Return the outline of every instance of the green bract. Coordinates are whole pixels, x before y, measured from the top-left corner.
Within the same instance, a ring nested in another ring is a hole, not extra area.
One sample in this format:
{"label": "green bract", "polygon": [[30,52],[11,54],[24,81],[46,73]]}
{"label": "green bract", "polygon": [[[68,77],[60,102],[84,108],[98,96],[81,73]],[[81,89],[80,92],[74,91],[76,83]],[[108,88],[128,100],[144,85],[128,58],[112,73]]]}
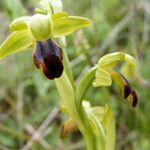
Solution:
{"label": "green bract", "polygon": [[[114,150],[115,144],[115,121],[114,116],[112,110],[110,106],[107,105],[103,107],[102,106],[90,107],[86,108],[85,106],[86,113],[87,113],[91,128],[93,129],[93,134],[94,134],[96,138],[95,139],[95,145],[97,145],[96,149],[99,150],[99,149],[104,150]],[[99,142],[100,141],[102,142]]]}

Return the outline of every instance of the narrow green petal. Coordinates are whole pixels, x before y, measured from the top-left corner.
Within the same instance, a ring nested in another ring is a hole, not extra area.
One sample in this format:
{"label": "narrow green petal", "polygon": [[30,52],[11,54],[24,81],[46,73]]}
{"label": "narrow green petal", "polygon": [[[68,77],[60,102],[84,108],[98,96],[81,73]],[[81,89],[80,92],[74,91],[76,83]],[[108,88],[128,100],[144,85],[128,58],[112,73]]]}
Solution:
{"label": "narrow green petal", "polygon": [[55,19],[51,20],[53,21],[53,36],[55,37],[59,37],[70,34],[71,33],[81,28],[83,28],[89,26],[91,23],[91,21],[85,18],[73,16],[69,16],[67,17],[63,17],[56,20],[57,19],[53,20]]}
{"label": "narrow green petal", "polygon": [[21,31],[17,31],[10,35],[6,40],[0,47],[0,59],[12,54],[13,54],[20,51],[24,50],[29,47],[29,46],[33,44],[33,41],[32,36],[28,30],[25,30]]}
{"label": "narrow green petal", "polygon": [[98,68],[96,72],[95,78],[96,77],[94,81],[93,80],[93,85],[94,87],[105,86],[109,86],[113,83],[112,82],[110,74],[102,69]]}
{"label": "narrow green petal", "polygon": [[38,13],[45,14],[51,13],[49,14],[60,12],[64,9],[63,8],[62,1],[60,0],[41,0],[40,4],[39,2],[38,8],[36,8],[36,12]]}
{"label": "narrow green petal", "polygon": [[137,72],[136,67],[128,63],[125,63],[121,68],[121,73],[125,75],[126,75],[126,77],[130,79],[135,77]]}
{"label": "narrow green petal", "polygon": [[57,19],[59,19],[63,17],[68,17],[68,13],[64,11],[57,13],[52,15],[52,20]]}
{"label": "narrow green petal", "polygon": [[47,0],[42,0],[38,3],[38,7],[35,9],[36,13],[45,14],[45,15],[49,13],[51,14],[52,12],[49,4]]}

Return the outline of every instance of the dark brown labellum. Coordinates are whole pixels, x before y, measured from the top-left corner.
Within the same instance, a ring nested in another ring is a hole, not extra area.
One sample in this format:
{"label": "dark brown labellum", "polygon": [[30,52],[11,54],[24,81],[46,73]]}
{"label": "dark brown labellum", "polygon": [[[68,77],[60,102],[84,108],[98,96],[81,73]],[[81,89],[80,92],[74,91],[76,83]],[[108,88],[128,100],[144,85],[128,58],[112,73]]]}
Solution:
{"label": "dark brown labellum", "polygon": [[42,68],[43,72],[48,79],[52,79],[60,77],[62,75],[63,69],[62,59],[63,59],[62,49],[55,43],[53,39],[49,38],[51,39],[49,39],[45,41],[38,41],[36,45],[36,48],[33,55],[34,59],[34,62],[37,68]]}
{"label": "dark brown labellum", "polygon": [[125,99],[129,96],[132,91],[131,87],[129,85],[125,84],[124,89],[124,97]]}
{"label": "dark brown labellum", "polygon": [[125,99],[129,97],[130,94],[132,97],[132,106],[135,107],[136,107],[138,100],[138,98],[136,92],[134,91],[129,83],[123,75],[121,75],[123,80],[124,80],[124,97]]}
{"label": "dark brown labellum", "polygon": [[134,90],[131,92],[132,98],[133,96],[132,106],[135,107],[136,107],[136,106],[138,102],[138,98],[136,92]]}

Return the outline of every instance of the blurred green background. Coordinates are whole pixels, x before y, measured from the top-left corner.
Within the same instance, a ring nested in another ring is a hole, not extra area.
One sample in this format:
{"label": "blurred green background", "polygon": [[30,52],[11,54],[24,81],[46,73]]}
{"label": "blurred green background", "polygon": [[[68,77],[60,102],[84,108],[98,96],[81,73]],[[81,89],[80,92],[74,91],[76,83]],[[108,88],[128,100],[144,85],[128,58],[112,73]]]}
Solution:
{"label": "blurred green background", "polygon": [[[138,62],[138,68],[136,77],[130,81],[137,92],[139,99],[139,103],[137,108],[133,109],[129,106],[128,102],[119,98],[117,91],[114,85],[109,88],[99,88],[95,89],[91,87],[91,88],[85,97],[94,105],[101,105],[110,104],[112,107],[115,114],[116,122],[116,130],[117,134],[116,145],[116,150],[150,150],[150,68],[149,70],[150,62],[150,0],[79,0],[62,0],[65,10],[71,15],[76,15],[86,17],[92,20],[93,24],[92,26],[86,29],[78,31],[71,35],[67,36],[67,50],[73,71],[75,80],[78,81],[81,76],[89,67],[94,65],[101,56],[108,53],[116,51],[124,51],[134,56]],[[39,70],[35,68],[32,57],[33,49],[16,54],[0,61],[0,150],[30,150],[84,150],[85,146],[81,135],[78,131],[74,133],[64,140],[59,137],[62,124],[67,117],[66,114],[60,113],[58,108],[59,102],[59,96],[53,81],[48,81]],[[10,34],[8,26],[11,21],[18,16],[27,15],[31,15],[34,13],[34,9],[38,0],[0,0],[0,43]]]}

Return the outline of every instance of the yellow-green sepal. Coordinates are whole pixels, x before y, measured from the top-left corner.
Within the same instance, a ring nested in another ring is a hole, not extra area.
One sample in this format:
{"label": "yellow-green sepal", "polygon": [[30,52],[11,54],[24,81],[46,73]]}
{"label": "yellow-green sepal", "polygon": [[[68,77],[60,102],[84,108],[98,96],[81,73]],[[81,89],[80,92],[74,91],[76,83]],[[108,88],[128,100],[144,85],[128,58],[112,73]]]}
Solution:
{"label": "yellow-green sepal", "polygon": [[113,52],[115,53],[111,53],[104,56],[99,60],[98,65],[102,68],[107,69],[111,69],[115,66],[117,62],[121,61],[125,61],[129,64],[135,67],[136,67],[136,62],[134,58],[130,55],[123,52]]}
{"label": "yellow-green sepal", "polygon": [[125,56],[125,53],[119,52],[113,52],[115,53],[111,53],[104,56],[99,60],[98,65],[100,67],[104,69],[111,69],[115,66],[118,61],[124,60]]}
{"label": "yellow-green sepal", "polygon": [[121,67],[121,73],[126,75],[128,78],[132,78],[136,76],[136,70],[137,72],[136,67],[136,63],[135,59],[131,56],[127,54],[126,53],[125,61],[126,59],[126,63],[122,65],[124,66]]}
{"label": "yellow-green sepal", "polygon": [[67,17],[62,17],[58,19],[54,19],[52,20],[53,22],[53,35],[55,38],[58,37],[64,36],[69,34],[81,28],[87,27],[87,26],[91,25],[91,21],[88,19],[80,17],[74,16],[69,16]]}
{"label": "yellow-green sepal", "polygon": [[23,50],[27,50],[25,49],[32,45],[34,41],[32,36],[30,32],[28,31],[30,30],[23,30],[21,31],[16,31],[9,36],[6,40],[0,47],[0,59],[5,57],[7,56]]}

